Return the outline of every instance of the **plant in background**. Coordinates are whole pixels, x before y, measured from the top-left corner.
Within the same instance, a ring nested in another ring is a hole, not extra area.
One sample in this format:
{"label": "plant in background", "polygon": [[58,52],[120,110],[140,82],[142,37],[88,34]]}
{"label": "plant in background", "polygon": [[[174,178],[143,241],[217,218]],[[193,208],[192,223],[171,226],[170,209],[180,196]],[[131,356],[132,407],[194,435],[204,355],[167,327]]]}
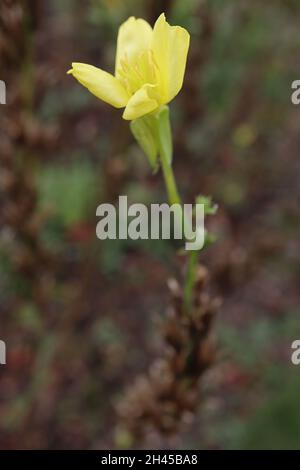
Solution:
{"label": "plant in background", "polygon": [[[35,15],[38,9],[38,2],[32,1],[29,7],[28,2],[0,2],[0,58],[1,72],[5,73],[5,83],[10,85],[11,92],[9,102],[0,115],[0,156],[1,176],[0,191],[2,226],[9,230],[14,235],[8,238],[5,251],[9,253],[16,253],[11,258],[14,273],[19,276],[20,284],[24,286],[22,290],[24,295],[32,298],[44,313],[49,302],[49,280],[54,278],[54,257],[44,245],[40,232],[47,218],[46,212],[39,209],[38,204],[38,197],[35,179],[36,169],[38,165],[37,148],[43,149],[49,147],[55,140],[55,132],[39,120],[34,112],[35,98],[35,93],[38,83],[34,74],[32,44],[32,38],[35,33],[34,21],[29,21],[30,17]],[[0,94],[5,95],[6,88],[0,79]],[[17,70],[22,70],[22,80]]]}
{"label": "plant in background", "polygon": [[[130,121],[130,128],[135,138],[147,156],[152,169],[156,171],[161,167],[163,172],[169,203],[182,205],[172,167],[173,146],[168,104],[180,91],[183,84],[190,39],[189,33],[181,26],[170,26],[166,20],[165,15],[161,13],[153,28],[144,20],[131,17],[121,25],[118,35],[115,70],[114,76],[92,65],[74,62],[68,73],[72,75],[95,96],[117,108],[124,108],[123,118]],[[199,377],[211,362],[214,355],[210,335],[211,320],[216,306],[215,300],[202,293],[207,275],[198,265],[198,251],[188,251],[187,270],[183,287],[173,280],[170,285],[174,303],[173,313],[163,326],[163,334],[168,350],[160,363],[150,370],[147,378],[134,384],[119,411],[127,423],[127,427],[135,438],[140,438],[145,422],[150,422],[159,430],[165,432],[174,431],[184,412],[193,408],[197,401],[195,391]],[[216,208],[208,197],[198,196],[196,202],[204,205],[204,213],[207,215],[215,213]],[[124,445],[124,434],[120,433],[119,445]],[[207,233],[205,241],[210,241]],[[170,348],[174,351],[170,356]]]}

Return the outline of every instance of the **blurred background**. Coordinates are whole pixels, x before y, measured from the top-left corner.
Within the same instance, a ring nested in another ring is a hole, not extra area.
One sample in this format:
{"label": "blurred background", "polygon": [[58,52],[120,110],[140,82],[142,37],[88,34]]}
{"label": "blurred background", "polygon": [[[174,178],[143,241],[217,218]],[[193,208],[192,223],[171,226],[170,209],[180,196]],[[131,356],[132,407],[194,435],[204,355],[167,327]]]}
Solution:
{"label": "blurred background", "polygon": [[144,445],[156,448],[193,449],[300,449],[300,369],[291,364],[291,342],[300,337],[299,284],[300,109],[291,103],[291,82],[300,78],[299,1],[293,0],[266,2],[255,0],[138,0],[40,0],[0,1],[0,77],[7,85],[7,104],[0,107],[0,225],[0,337],[7,345],[7,366],[0,366],[0,447],[4,449],[118,448],[115,438],[117,416],[114,407],[133,378],[146,369],[162,348],[155,322],[164,315],[169,301],[166,280],[171,276],[180,277],[182,264],[173,245],[166,241],[99,241],[96,237],[96,207],[102,202],[115,202],[119,194],[127,194],[130,202],[165,201],[162,174],[152,175],[146,159],[130,134],[127,122],[120,119],[120,112],[97,100],[66,73],[72,61],[85,62],[113,72],[118,26],[131,15],[153,22],[163,10],[169,22],[186,27],[192,35],[184,88],[171,106],[175,141],[174,168],[180,190],[187,203],[200,193],[212,196],[220,211],[210,219],[210,228],[218,240],[200,256],[209,273],[212,289],[223,301],[214,326],[218,342],[218,358],[202,380],[202,401],[192,423],[170,438],[153,434]]}

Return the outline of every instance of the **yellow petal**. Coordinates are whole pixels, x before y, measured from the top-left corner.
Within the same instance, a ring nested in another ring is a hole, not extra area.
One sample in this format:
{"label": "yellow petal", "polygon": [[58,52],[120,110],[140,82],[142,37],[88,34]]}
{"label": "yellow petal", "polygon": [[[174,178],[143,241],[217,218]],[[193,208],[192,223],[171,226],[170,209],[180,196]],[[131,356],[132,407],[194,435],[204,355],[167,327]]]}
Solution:
{"label": "yellow petal", "polygon": [[121,83],[112,75],[98,68],[91,65],[80,63],[72,63],[72,69],[67,73],[71,74],[94,95],[105,102],[117,108],[125,107],[128,101],[129,97],[127,92]]}
{"label": "yellow petal", "polygon": [[153,94],[154,90],[156,87],[155,85],[145,84],[130,98],[123,114],[123,118],[126,120],[132,120],[136,119],[153,111],[159,107],[158,103]]}
{"label": "yellow petal", "polygon": [[190,38],[189,34],[184,28],[177,26],[170,26],[167,22],[164,14],[161,14],[154,26],[152,42],[152,49],[154,53],[154,56],[160,70],[160,86],[163,97],[163,102],[166,103],[173,99],[178,93],[182,87],[185,70]]}
{"label": "yellow petal", "polygon": [[148,22],[142,19],[136,19],[135,17],[131,17],[120,26],[118,35],[117,44],[115,75],[118,76],[118,70],[121,66],[120,60],[127,60],[131,63],[138,59],[139,54],[148,49],[150,45],[153,31]]}

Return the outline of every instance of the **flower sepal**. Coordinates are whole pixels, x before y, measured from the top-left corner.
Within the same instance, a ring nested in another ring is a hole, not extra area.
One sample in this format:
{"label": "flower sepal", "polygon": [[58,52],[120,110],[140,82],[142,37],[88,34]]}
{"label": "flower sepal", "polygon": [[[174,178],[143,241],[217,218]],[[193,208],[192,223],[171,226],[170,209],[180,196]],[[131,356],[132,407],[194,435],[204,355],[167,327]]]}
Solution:
{"label": "flower sepal", "polygon": [[159,153],[164,155],[169,165],[171,165],[173,152],[172,135],[169,113],[169,107],[165,105],[156,113],[155,117],[157,124],[156,129],[157,127],[157,142],[159,150]]}
{"label": "flower sepal", "polygon": [[154,173],[158,172],[159,166],[159,162],[158,155],[159,149],[157,137],[157,128],[156,130],[157,123],[155,117],[152,115],[147,115],[140,118],[134,120],[130,122],[130,127],[131,131],[137,142],[140,146],[148,158],[149,163]]}
{"label": "flower sepal", "polygon": [[151,167],[154,173],[158,171],[160,162],[159,155],[163,153],[168,163],[171,165],[172,161],[172,155],[173,151],[172,144],[172,136],[169,115],[169,110],[168,106],[162,106],[158,112],[148,114],[140,118],[131,121],[130,126],[133,135],[140,146],[148,158]]}

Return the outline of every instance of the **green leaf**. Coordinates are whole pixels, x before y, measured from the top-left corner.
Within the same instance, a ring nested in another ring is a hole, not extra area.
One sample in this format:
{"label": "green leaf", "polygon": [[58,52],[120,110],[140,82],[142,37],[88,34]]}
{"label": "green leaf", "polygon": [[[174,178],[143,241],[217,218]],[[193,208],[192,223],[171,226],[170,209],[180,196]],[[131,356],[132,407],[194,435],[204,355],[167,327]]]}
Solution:
{"label": "green leaf", "polygon": [[158,136],[160,152],[166,156],[167,161],[171,164],[172,162],[173,147],[172,144],[172,134],[169,116],[169,108],[165,105],[156,115],[157,122]]}
{"label": "green leaf", "polygon": [[213,203],[212,200],[212,198],[208,196],[199,195],[198,197],[197,195],[196,202],[198,204],[203,204],[204,206],[204,214],[207,215],[215,215],[218,209],[218,205]]}
{"label": "green leaf", "polygon": [[131,121],[130,125],[131,131],[136,140],[147,156],[149,161],[150,165],[155,173],[158,169],[159,165],[158,154],[158,146],[156,132],[156,122],[153,116],[146,115],[142,117],[135,120]]}

